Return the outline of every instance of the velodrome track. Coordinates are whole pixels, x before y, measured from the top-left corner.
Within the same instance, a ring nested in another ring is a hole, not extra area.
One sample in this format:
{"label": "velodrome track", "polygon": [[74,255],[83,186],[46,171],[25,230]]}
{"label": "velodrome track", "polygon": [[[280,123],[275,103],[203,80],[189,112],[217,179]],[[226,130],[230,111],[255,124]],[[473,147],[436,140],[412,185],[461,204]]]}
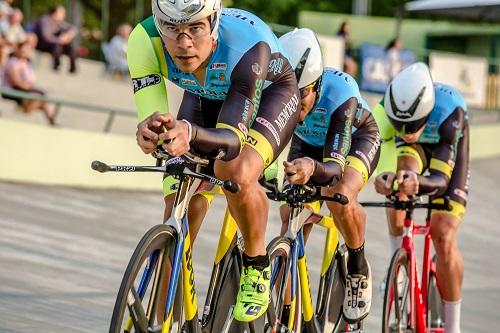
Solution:
{"label": "velodrome track", "polygon": [[[115,296],[124,270],[131,254],[141,235],[151,226],[160,221],[162,214],[162,199],[160,193],[85,190],[68,188],[0,183],[0,333],[57,332],[107,332]],[[498,311],[500,300],[500,228],[498,224],[500,212],[500,157],[472,161],[471,194],[466,218],[459,231],[459,243],[464,257],[465,269],[462,332],[497,332],[500,322]],[[383,210],[371,208],[368,212],[367,251],[374,278],[374,301],[371,314],[366,321],[365,332],[380,332],[381,300],[377,289],[389,259],[388,241]],[[224,207],[224,198],[217,198],[198,237],[194,253],[196,280],[200,307],[203,303]],[[312,235],[307,248],[308,262],[311,272],[312,293],[316,293],[323,235],[318,227]],[[268,233],[269,239],[278,233],[277,205],[272,205]],[[369,183],[362,195],[363,200],[378,200]]]}

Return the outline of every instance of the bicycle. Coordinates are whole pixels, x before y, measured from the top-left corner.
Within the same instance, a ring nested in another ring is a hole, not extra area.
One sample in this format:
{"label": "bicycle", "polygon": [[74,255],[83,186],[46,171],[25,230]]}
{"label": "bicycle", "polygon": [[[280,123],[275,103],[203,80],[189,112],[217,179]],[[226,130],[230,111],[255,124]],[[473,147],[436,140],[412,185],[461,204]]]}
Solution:
{"label": "bicycle", "polygon": [[130,260],[122,280],[113,311],[109,332],[114,333],[125,332],[148,333],[191,332],[196,333],[223,332],[237,333],[246,331],[253,332],[263,332],[263,320],[250,323],[232,322],[232,310],[238,289],[242,260],[242,250],[238,236],[236,223],[227,210],[221,230],[208,291],[201,320],[199,318],[187,214],[187,206],[191,197],[196,193],[206,189],[206,184],[218,185],[234,193],[239,190],[239,186],[231,181],[223,181],[199,172],[201,167],[207,165],[209,161],[188,153],[182,157],[172,158],[159,150],[155,150],[157,161],[156,166],[128,166],[118,165],[110,166],[98,161],[92,162],[92,168],[100,172],[157,172],[179,178],[172,214],[165,223],[153,226],[141,239]]}
{"label": "bicycle", "polygon": [[[347,271],[347,250],[344,244],[340,245],[338,231],[331,216],[325,216],[313,212],[306,204],[320,200],[335,201],[345,205],[349,201],[344,195],[337,193],[332,197],[321,196],[320,188],[311,187],[306,185],[291,185],[282,192],[278,191],[275,183],[264,182],[264,187],[270,191],[266,193],[269,199],[276,201],[285,201],[292,209],[289,216],[288,228],[284,236],[278,236],[269,243],[268,250],[271,262],[271,289],[274,290],[267,313],[266,332],[294,332],[315,333],[324,332],[333,333],[350,331],[357,332],[362,332],[362,322],[355,324],[349,324],[343,320],[343,302]],[[318,225],[327,229],[322,263],[316,309],[314,310],[310,288],[308,271],[304,249],[303,226],[311,223]],[[292,298],[289,320],[285,323],[281,322],[283,312],[285,291],[290,280],[291,284]]]}
{"label": "bicycle", "polygon": [[[444,332],[444,321],[441,300],[439,294],[435,263],[435,256],[431,259],[432,245],[430,231],[430,224],[431,210],[451,210],[448,198],[444,198],[442,203],[431,203],[429,198],[429,203],[420,203],[421,197],[411,197],[407,200],[400,200],[395,192],[388,197],[389,201],[385,202],[364,202],[360,205],[367,207],[387,207],[405,211],[404,228],[402,246],[393,255],[387,272],[382,321],[382,333],[397,332],[414,332],[418,333],[431,332]],[[418,279],[418,272],[413,235],[424,235],[424,240],[422,270],[421,283]],[[427,212],[425,224],[415,224],[413,218],[413,211],[420,208],[426,208]]]}

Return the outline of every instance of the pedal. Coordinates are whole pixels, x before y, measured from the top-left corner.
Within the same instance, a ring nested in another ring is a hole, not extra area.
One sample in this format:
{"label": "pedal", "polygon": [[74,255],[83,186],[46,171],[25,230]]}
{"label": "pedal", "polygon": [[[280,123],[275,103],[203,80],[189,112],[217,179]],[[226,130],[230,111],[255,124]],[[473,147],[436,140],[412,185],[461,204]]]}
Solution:
{"label": "pedal", "polygon": [[363,327],[363,323],[361,320],[361,322],[353,324],[351,324],[347,323],[344,328],[344,330],[339,331],[342,333],[362,333],[364,332]]}

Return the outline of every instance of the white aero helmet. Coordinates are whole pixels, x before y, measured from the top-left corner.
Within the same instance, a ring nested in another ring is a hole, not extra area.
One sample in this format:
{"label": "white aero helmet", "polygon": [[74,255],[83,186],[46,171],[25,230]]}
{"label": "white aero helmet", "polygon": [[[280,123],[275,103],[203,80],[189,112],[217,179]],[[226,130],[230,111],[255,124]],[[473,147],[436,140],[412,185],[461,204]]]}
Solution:
{"label": "white aero helmet", "polygon": [[298,29],[297,28],[280,37],[279,42],[292,67],[294,68],[298,84],[299,89],[306,87],[320,78],[323,73],[323,64],[322,55],[319,43],[314,33],[309,29],[304,28]]}
{"label": "white aero helmet", "polygon": [[400,72],[391,82],[385,94],[384,103],[384,107],[390,121],[395,129],[401,133],[415,133],[424,125],[435,104],[435,94],[433,82],[429,69],[426,64],[419,62],[409,66]]}
{"label": "white aero helmet", "polygon": [[176,25],[190,23],[209,17],[211,24],[211,36],[216,40],[218,36],[218,30],[222,8],[221,0],[152,0],[152,10],[155,24],[160,33],[164,34],[162,31],[163,23],[168,23]]}

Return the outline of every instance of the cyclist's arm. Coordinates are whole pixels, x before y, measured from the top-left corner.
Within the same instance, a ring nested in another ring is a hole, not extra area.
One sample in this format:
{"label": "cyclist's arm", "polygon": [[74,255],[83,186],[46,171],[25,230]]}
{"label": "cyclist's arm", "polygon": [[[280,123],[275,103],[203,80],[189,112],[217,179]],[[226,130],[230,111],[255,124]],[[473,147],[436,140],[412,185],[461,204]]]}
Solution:
{"label": "cyclist's arm", "polygon": [[[240,60],[233,70],[231,77],[231,84],[219,115],[218,122],[215,128],[206,128],[195,125],[192,126],[192,139],[191,143],[196,149],[210,156],[217,157],[227,161],[233,159],[238,156],[246,138],[248,129],[251,119],[251,115],[257,112],[265,79],[266,79],[271,51],[268,45],[263,42],[259,42],[246,53]],[[243,119],[242,114],[247,113],[249,116]],[[220,151],[224,152],[223,157]]]}
{"label": "cyclist's arm", "polygon": [[346,157],[349,152],[351,144],[351,137],[352,127],[358,107],[358,101],[356,97],[351,97],[336,109],[332,114],[330,121],[324,148],[323,153],[323,162],[316,161],[316,166],[311,179],[314,184],[323,185],[333,185],[341,179],[346,161]]}
{"label": "cyclist's arm", "polygon": [[127,59],[130,73],[133,82],[134,96],[137,112],[139,122],[143,120],[155,112],[164,113],[168,113],[168,105],[167,94],[164,79],[160,69],[160,65],[156,55],[150,38],[140,23],[132,32],[129,38],[128,43]]}
{"label": "cyclist's arm", "polygon": [[440,140],[433,152],[431,157],[429,169],[430,173],[428,176],[418,175],[419,187],[419,194],[443,195],[446,191],[452,174],[456,159],[458,143],[462,136],[466,125],[465,112],[461,107],[457,107],[454,111],[444,122],[439,128]]}

